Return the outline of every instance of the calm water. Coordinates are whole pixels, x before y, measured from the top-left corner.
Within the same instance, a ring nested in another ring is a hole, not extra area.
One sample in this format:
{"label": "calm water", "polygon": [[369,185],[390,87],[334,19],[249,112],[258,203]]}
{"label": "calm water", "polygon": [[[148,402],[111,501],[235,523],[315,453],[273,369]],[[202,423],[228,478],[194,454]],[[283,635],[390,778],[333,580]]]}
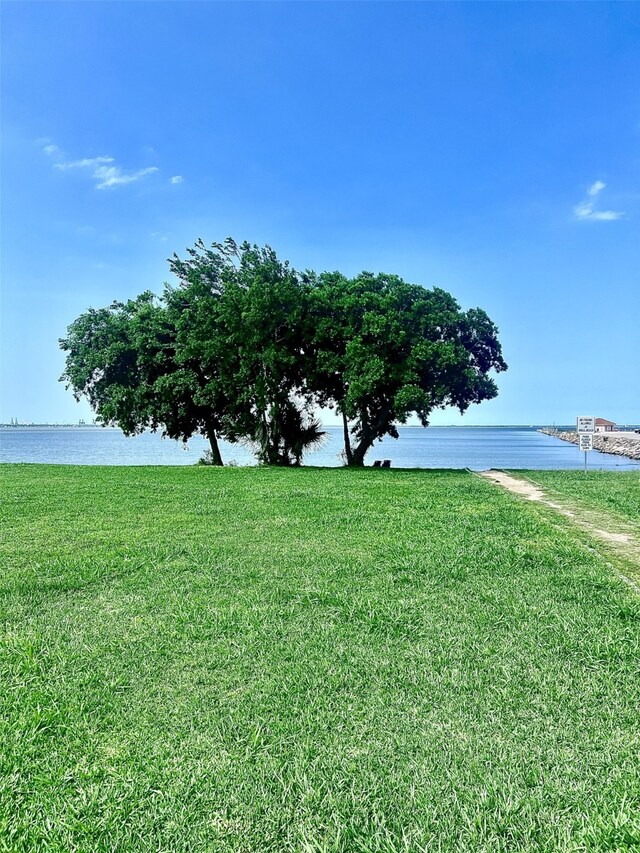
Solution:
{"label": "calm water", "polygon": [[[426,430],[418,427],[400,428],[400,440],[387,438],[371,450],[367,457],[367,465],[378,459],[391,459],[393,467],[452,468],[468,468],[478,470],[493,468],[569,469],[583,467],[584,456],[575,446],[537,432],[533,428],[513,427],[430,427]],[[191,438],[185,450],[181,443],[149,433],[129,439],[116,429],[86,428],[6,428],[0,430],[0,462],[12,462],[125,465],[193,465],[209,446],[203,438]],[[328,435],[324,446],[306,457],[306,464],[318,466],[337,466],[341,464],[342,436],[340,428],[328,428]],[[640,470],[640,463],[594,451],[589,454],[589,467],[595,469]],[[254,464],[252,454],[242,446],[220,443],[224,461],[245,465]]]}

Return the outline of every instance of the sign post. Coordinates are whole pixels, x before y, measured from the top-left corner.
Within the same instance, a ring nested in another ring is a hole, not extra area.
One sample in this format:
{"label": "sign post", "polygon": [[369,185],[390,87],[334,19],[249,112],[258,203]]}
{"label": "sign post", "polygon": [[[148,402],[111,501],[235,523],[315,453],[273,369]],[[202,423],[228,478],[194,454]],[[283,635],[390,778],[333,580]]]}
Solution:
{"label": "sign post", "polygon": [[587,472],[587,453],[593,450],[593,435],[595,431],[595,417],[591,416],[577,416],[577,423],[578,445],[581,451],[584,451],[584,471]]}
{"label": "sign post", "polygon": [[586,474],[587,468],[587,453],[593,450],[593,433],[580,433],[579,436],[579,447],[582,452],[583,450],[585,455],[584,468]]}

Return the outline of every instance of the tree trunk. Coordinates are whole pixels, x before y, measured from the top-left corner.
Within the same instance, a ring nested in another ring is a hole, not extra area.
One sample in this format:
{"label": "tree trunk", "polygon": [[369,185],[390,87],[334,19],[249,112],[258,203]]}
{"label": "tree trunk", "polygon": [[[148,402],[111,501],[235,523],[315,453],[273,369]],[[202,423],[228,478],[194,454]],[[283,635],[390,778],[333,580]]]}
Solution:
{"label": "tree trunk", "polygon": [[380,431],[385,425],[390,412],[389,408],[385,408],[379,413],[377,418],[371,423],[368,411],[364,410],[361,418],[362,426],[362,436],[357,446],[352,449],[350,448],[351,461],[347,461],[349,466],[358,467],[364,466],[364,462],[365,456],[372,446],[376,438],[380,435]]}
{"label": "tree trunk", "polygon": [[347,464],[351,467],[363,467],[366,454],[373,444],[373,440],[363,437],[357,446],[351,451],[351,458]]}
{"label": "tree trunk", "polygon": [[222,466],[224,465],[219,447],[215,429],[211,428],[207,428],[207,437],[210,443],[212,464],[216,466]]}
{"label": "tree trunk", "polygon": [[375,438],[375,434],[365,421],[363,425],[361,437],[356,447],[351,449],[351,461],[347,464],[354,467],[363,467],[365,455],[372,446]]}
{"label": "tree trunk", "polygon": [[368,409],[362,408],[360,415],[360,439],[355,448],[350,448],[351,459],[347,463],[349,467],[363,467],[365,455],[373,444],[375,437],[375,432],[371,427]]}
{"label": "tree trunk", "polygon": [[351,447],[349,429],[346,414],[342,411],[344,443],[344,450],[347,466],[351,466],[353,463],[353,456]]}

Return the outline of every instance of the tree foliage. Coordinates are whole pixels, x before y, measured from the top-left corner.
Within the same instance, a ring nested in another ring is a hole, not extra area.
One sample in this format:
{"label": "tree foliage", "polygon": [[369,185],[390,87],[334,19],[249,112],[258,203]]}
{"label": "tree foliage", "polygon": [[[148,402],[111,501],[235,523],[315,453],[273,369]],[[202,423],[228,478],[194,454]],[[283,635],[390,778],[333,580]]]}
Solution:
{"label": "tree foliage", "polygon": [[414,413],[426,427],[433,409],[454,406],[463,412],[471,405],[496,396],[498,388],[488,372],[506,370],[495,326],[481,308],[462,312],[454,298],[444,290],[408,284],[398,277],[363,273],[350,280],[338,273],[324,274],[315,279],[311,294],[311,339],[313,350],[311,386],[319,403],[335,407],[342,415],[345,427],[345,454],[348,464],[360,465],[374,441],[388,435],[398,438],[397,425],[404,423]]}
{"label": "tree foliage", "polygon": [[171,271],[179,278],[179,287],[165,290],[165,300],[179,315],[178,324],[180,345],[224,391],[224,415],[220,430],[228,440],[244,442],[255,448],[258,460],[266,464],[286,465],[300,464],[304,451],[321,441],[323,433],[310,411],[312,400],[306,389],[304,342],[305,316],[307,309],[307,280],[291,268],[287,262],[281,262],[270,247],[261,248],[245,243],[238,247],[231,239],[208,248],[199,240],[184,261],[174,255],[170,262]]}
{"label": "tree foliage", "polygon": [[494,324],[480,308],[464,312],[449,293],[406,283],[396,276],[362,273],[351,280],[338,273],[299,273],[278,259],[273,249],[230,240],[207,247],[200,239],[182,260],[175,253],[168,263],[177,283],[166,285],[160,299],[147,292],[133,300],[85,312],[70,327],[60,343],[67,356],[63,379],[78,398],[85,396],[103,423],[119,425],[127,435],[158,428],[167,436],[184,440],[198,432],[209,438],[213,463],[222,464],[217,438],[249,444],[263,464],[300,465],[305,451],[321,442],[323,433],[313,407],[317,405],[335,408],[343,418],[346,463],[360,466],[373,443],[386,435],[398,437],[397,427],[415,413],[425,427],[433,409],[453,405],[461,411],[498,393],[490,372],[506,369]]}
{"label": "tree foliage", "polygon": [[72,388],[77,399],[85,395],[101,422],[120,426],[127,435],[158,428],[167,436],[185,440],[197,432],[209,437],[214,464],[222,464],[217,438],[250,443],[262,463],[283,465],[300,464],[304,452],[322,440],[323,432],[310,410],[311,398],[305,390],[303,340],[306,282],[270,249],[228,241],[207,247],[199,240],[183,261],[175,254],[168,262],[178,283],[166,286],[159,301],[148,292],[126,303],[114,303],[106,309],[90,309],[74,322],[60,343],[67,356],[62,378]]}

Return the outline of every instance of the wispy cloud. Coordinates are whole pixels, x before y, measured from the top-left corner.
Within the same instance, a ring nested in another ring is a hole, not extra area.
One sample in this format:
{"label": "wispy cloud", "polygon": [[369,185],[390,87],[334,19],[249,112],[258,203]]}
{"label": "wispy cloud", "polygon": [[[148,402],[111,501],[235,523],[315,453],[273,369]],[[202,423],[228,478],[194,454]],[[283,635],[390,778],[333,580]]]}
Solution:
{"label": "wispy cloud", "polygon": [[588,190],[588,196],[594,198],[606,187],[605,183],[597,179],[591,186]]}
{"label": "wispy cloud", "polygon": [[45,153],[49,156],[57,156],[62,153],[58,147],[54,144],[46,144],[43,148],[44,153]]}
{"label": "wispy cloud", "polygon": [[574,206],[573,210],[575,218],[579,220],[600,221],[612,221],[620,219],[625,215],[623,211],[603,210],[596,210],[596,205],[598,197],[607,185],[602,180],[597,180],[588,188],[586,199]]}
{"label": "wispy cloud", "polygon": [[62,151],[55,144],[48,144],[43,147],[44,153],[57,160],[53,167],[61,171],[78,170],[86,170],[95,182],[95,189],[105,189],[135,182],[147,175],[157,172],[158,168],[154,166],[142,168],[134,171],[126,171],[116,163],[115,158],[106,155],[90,158],[84,158],[77,160],[66,160]]}
{"label": "wispy cloud", "polygon": [[93,177],[99,181],[96,185],[96,189],[102,189],[119,185],[124,185],[134,182],[147,175],[158,171],[158,167],[147,167],[133,172],[125,173],[117,166],[100,166],[94,170]]}
{"label": "wispy cloud", "polygon": [[97,167],[101,164],[114,162],[114,158],[107,156],[100,156],[102,157],[86,158],[80,160],[68,162],[60,162],[55,164],[55,168],[62,170],[66,170],[80,168],[90,168]]}
{"label": "wispy cloud", "polygon": [[174,185],[181,184],[184,180],[183,176],[179,175],[175,175],[170,178],[170,183]]}

